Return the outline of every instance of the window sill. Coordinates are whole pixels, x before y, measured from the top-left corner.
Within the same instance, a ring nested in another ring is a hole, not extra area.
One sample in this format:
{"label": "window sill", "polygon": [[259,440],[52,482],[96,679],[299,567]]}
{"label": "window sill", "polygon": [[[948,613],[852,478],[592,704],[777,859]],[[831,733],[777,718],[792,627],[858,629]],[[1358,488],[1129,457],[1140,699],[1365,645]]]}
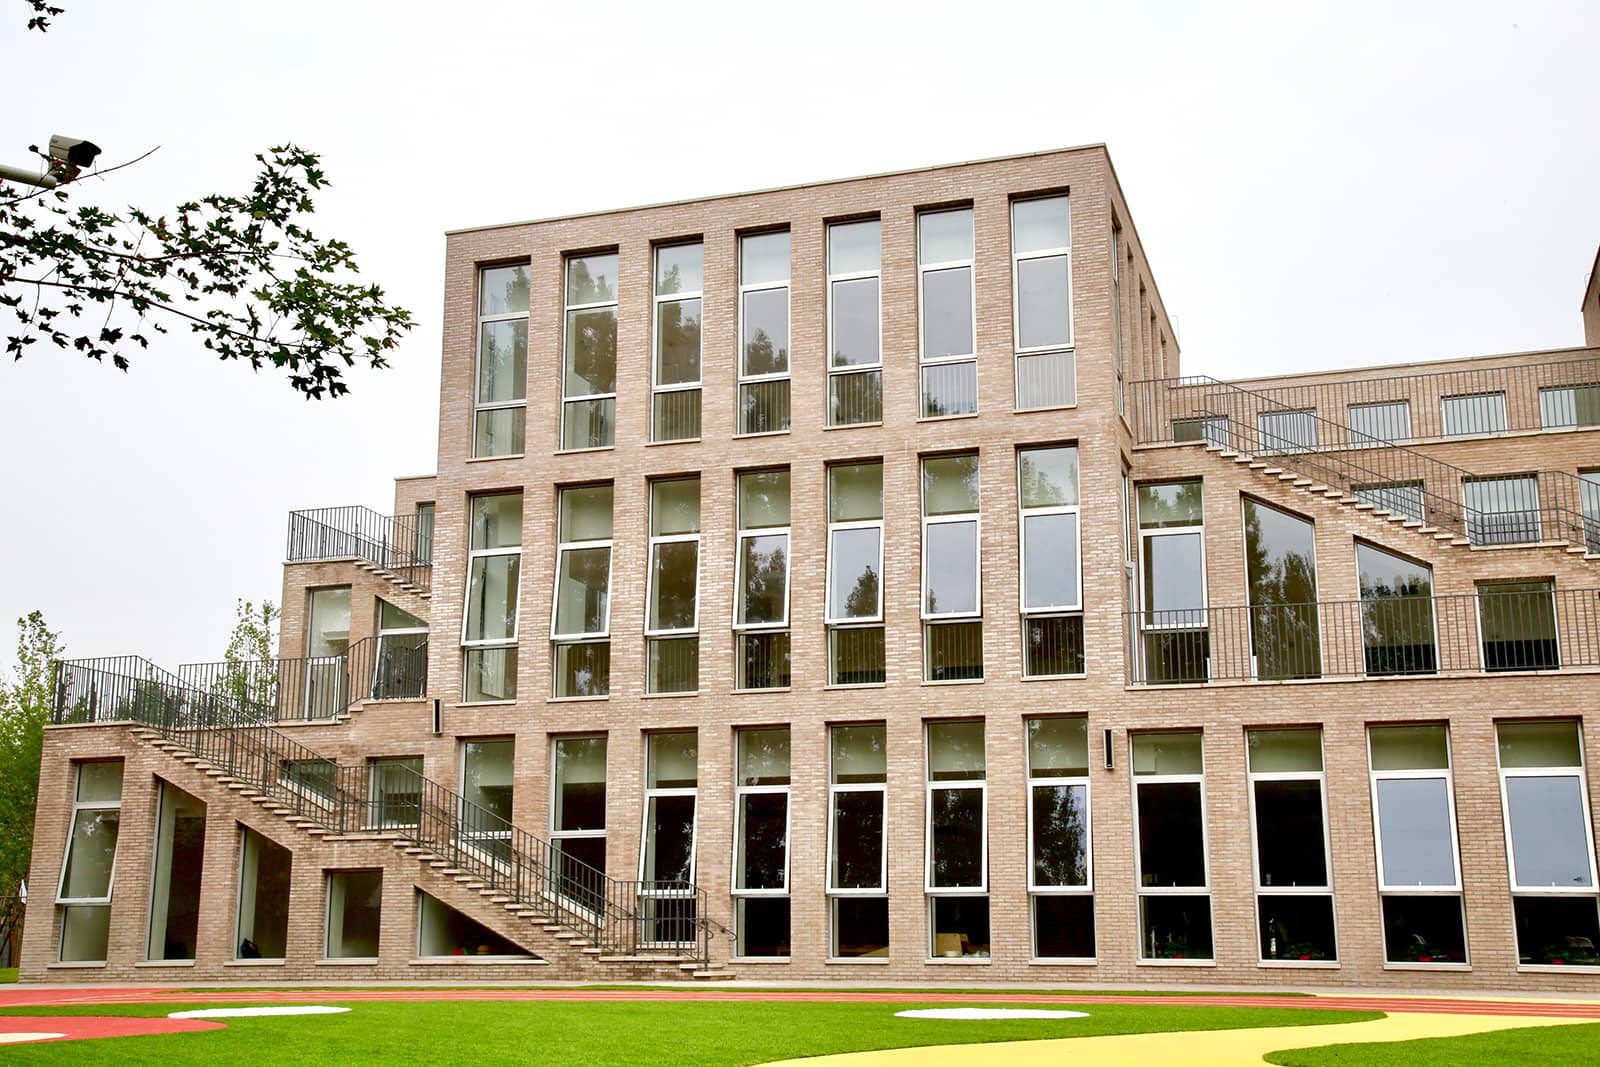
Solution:
{"label": "window sill", "polygon": [[1340,960],[1313,960],[1281,959],[1279,960],[1258,960],[1257,964],[1258,968],[1272,970],[1291,969],[1337,970],[1341,967]]}
{"label": "window sill", "polygon": [[464,955],[460,956],[432,957],[419,958],[408,961],[409,966],[461,966],[484,965],[524,965],[549,966],[548,961],[538,957],[526,956]]}
{"label": "window sill", "polygon": [[1032,676],[1024,675],[1019,679],[1023,682],[1038,682],[1072,680],[1083,680],[1089,676],[1085,673],[1049,675]]}
{"label": "window sill", "polygon": [[467,458],[465,462],[469,464],[491,462],[503,460],[524,459],[527,453],[510,454],[491,456],[475,456]]}
{"label": "window sill", "polygon": [[497,707],[516,706],[517,700],[506,700],[483,701],[469,702],[459,702],[449,706],[453,709],[471,709]]}
{"label": "window sill", "polygon": [[702,438],[697,436],[690,438],[663,440],[646,442],[646,447],[652,447],[701,443]]}
{"label": "window sill", "polygon": [[267,958],[250,958],[246,959],[235,959],[222,962],[224,967],[281,967],[286,966],[286,959],[280,958],[271,959]]}
{"label": "window sill", "polygon": [[961,686],[982,684],[985,680],[983,677],[967,679],[933,680],[922,679],[919,684],[925,687]]}
{"label": "window sill", "polygon": [[748,433],[737,433],[733,435],[734,440],[756,438],[764,438],[788,435],[792,433],[792,429],[777,430]]}
{"label": "window sill", "polygon": [[968,965],[988,965],[992,964],[992,958],[987,956],[974,956],[970,957],[962,956],[960,957],[927,957],[924,962],[931,965],[959,966]]}
{"label": "window sill", "polygon": [[1070,966],[1094,966],[1098,964],[1097,957],[1073,958],[1059,958],[1037,957],[1029,960],[1029,966],[1043,966],[1047,967]]}
{"label": "window sill", "polygon": [[544,698],[546,704],[556,704],[594,702],[602,702],[607,701],[611,698],[609,694],[589,696],[551,697]]}
{"label": "window sill", "polygon": [[784,687],[761,688],[747,689],[735,689],[730,691],[730,695],[763,695],[785,693],[793,691],[791,686]]}
{"label": "window sill", "polygon": [[889,687],[887,682],[872,683],[831,684],[823,686],[824,690],[835,691],[866,690],[883,689]]}
{"label": "window sill", "polygon": [[1471,963],[1455,963],[1451,962],[1437,963],[1405,962],[1384,962],[1383,969],[1387,971],[1446,971],[1467,972],[1471,970]]}
{"label": "window sill", "polygon": [[1600,965],[1565,964],[1561,965],[1551,964],[1519,964],[1516,969],[1518,973],[1546,974],[1559,974],[1573,971],[1586,975],[1592,975],[1600,972]]}
{"label": "window sill", "polygon": [[780,964],[786,965],[792,961],[790,956],[765,956],[755,957],[733,956],[728,959],[728,964],[749,965]]}
{"label": "window sill", "polygon": [[701,694],[698,689],[692,691],[674,692],[643,693],[639,695],[639,699],[672,699],[697,697]]}
{"label": "window sill", "polygon": [[104,969],[108,964],[104,961],[98,961],[78,962],[56,962],[47,965],[47,970],[73,970]]}
{"label": "window sill", "polygon": [[824,961],[826,965],[837,965],[854,966],[858,965],[879,966],[888,966],[892,960],[886,955],[881,956],[839,957],[829,957]]}
{"label": "window sill", "polygon": [[196,964],[196,960],[168,960],[141,961],[135,962],[133,966],[140,969],[151,968],[193,968]]}
{"label": "window sill", "polygon": [[823,427],[824,431],[835,430],[844,430],[860,428],[881,427],[885,424],[881,419],[879,420],[854,423],[830,424]]}
{"label": "window sill", "polygon": [[381,962],[377,957],[370,958],[325,958],[314,961],[314,966],[376,966]]}
{"label": "window sill", "polygon": [[552,452],[551,455],[558,456],[614,451],[617,446],[613,445],[609,445],[570,449],[558,449]]}
{"label": "window sill", "polygon": [[1038,407],[1014,407],[1012,414],[1022,414],[1045,413],[1078,409],[1079,404],[1075,401],[1067,404],[1061,404]]}
{"label": "window sill", "polygon": [[1142,958],[1136,961],[1136,966],[1143,967],[1214,968],[1218,965],[1214,959],[1190,959],[1170,958],[1146,959]]}
{"label": "window sill", "polygon": [[930,423],[952,421],[966,419],[974,419],[980,416],[978,411],[972,412],[934,416],[919,416],[916,421],[919,423]]}

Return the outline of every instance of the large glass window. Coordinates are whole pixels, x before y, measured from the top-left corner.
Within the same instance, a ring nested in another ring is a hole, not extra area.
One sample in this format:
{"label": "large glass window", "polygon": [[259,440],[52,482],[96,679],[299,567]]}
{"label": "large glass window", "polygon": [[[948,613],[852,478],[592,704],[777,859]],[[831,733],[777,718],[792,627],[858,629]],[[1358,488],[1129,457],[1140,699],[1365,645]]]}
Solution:
{"label": "large glass window", "polygon": [[788,431],[790,424],[790,234],[786,231],[747,235],[740,238],[740,295],[739,434],[752,434]]}
{"label": "large glass window", "polygon": [[1210,650],[1207,605],[1203,483],[1198,480],[1136,486],[1142,600],[1139,633],[1143,647],[1142,678],[1152,684],[1202,682],[1210,677]]}
{"label": "large glass window", "polygon": [[1443,432],[1445,436],[1504,433],[1507,427],[1505,394],[1501,392],[1488,392],[1477,394],[1444,397],[1441,402]]}
{"label": "large glass window", "polygon": [[525,433],[529,288],[529,266],[519,265],[485,268],[479,271],[478,331],[473,440],[473,454],[476,458],[523,454]]}
{"label": "large glass window", "polygon": [[599,736],[557,738],[553,745],[551,832],[555,889],[560,895],[596,912],[604,905],[606,861],[607,795],[606,769],[607,737]]}
{"label": "large glass window", "polygon": [[469,505],[469,543],[468,574],[462,640],[464,651],[464,701],[512,700],[516,695],[518,616],[522,530],[522,496],[521,492],[474,496]]}
{"label": "large glass window", "polygon": [[653,693],[692,692],[698,689],[698,569],[700,542],[700,477],[654,480],[650,486],[650,545],[648,569],[646,627],[647,691]]}
{"label": "large glass window", "polygon": [[412,827],[418,826],[421,818],[423,798],[423,761],[421,757],[386,757],[370,759],[369,763],[371,816],[370,825],[382,829]]}
{"label": "large glass window", "polygon": [[1204,784],[1203,744],[1201,731],[1132,734],[1131,740],[1136,808],[1136,841],[1141,959],[1213,959],[1213,943]]}
{"label": "large glass window", "polygon": [[830,901],[831,936],[830,955],[835,958],[887,957],[889,945],[887,898],[887,841],[886,730],[882,724],[836,725],[829,729],[830,765],[827,893]]}
{"label": "large glass window", "polygon": [[1359,580],[1365,670],[1368,675],[1422,674],[1435,672],[1438,665],[1431,566],[1358,540],[1355,549]]}
{"label": "large glass window", "polygon": [[987,801],[985,729],[982,721],[945,721],[926,724],[927,782],[926,890],[929,904],[930,955],[934,957],[989,957],[990,951],[987,851]]}
{"label": "large glass window", "polygon": [[1560,667],[1560,653],[1556,622],[1554,582],[1546,580],[1483,582],[1477,584],[1477,601],[1482,644],[1482,660],[1485,671],[1552,670]]}
{"label": "large glass window", "polygon": [[1358,445],[1379,444],[1406,441],[1412,437],[1409,400],[1351,404],[1348,408],[1348,414],[1351,443]]}
{"label": "large glass window", "polygon": [[1542,539],[1538,479],[1534,474],[1465,478],[1462,485],[1469,540],[1476,545],[1491,545],[1536,542]]}
{"label": "large glass window", "polygon": [[829,646],[829,684],[837,685],[882,683],[886,678],[882,579],[883,565],[883,463],[874,461],[828,467],[828,562],[826,616]]}
{"label": "large glass window", "polygon": [[1262,679],[1313,678],[1321,675],[1320,625],[1317,593],[1314,526],[1310,520],[1246,497],[1244,503],[1246,566],[1250,608],[1251,642],[1255,676]]}
{"label": "large glass window", "polygon": [[1011,206],[1012,225],[1014,340],[1016,356],[1016,405],[1020,410],[1064,406],[1076,403],[1071,296],[1071,218],[1069,197],[1061,196],[1015,200]]}
{"label": "large glass window", "polygon": [[423,697],[426,681],[426,667],[429,629],[427,622],[380,598],[378,598],[377,647],[369,695],[374,699],[417,699]]}
{"label": "large glass window", "polygon": [[973,273],[973,216],[971,208],[919,213],[918,218],[918,241],[920,329],[920,415],[925,418],[974,413],[978,410]]}
{"label": "large glass window", "polygon": [[496,861],[506,862],[512,853],[511,831],[514,793],[514,739],[466,741],[462,743],[462,843]]}
{"label": "large glass window", "polygon": [[1467,962],[1448,732],[1444,725],[1372,726],[1369,737],[1374,820],[1383,918],[1386,962],[1430,964]]}
{"label": "large glass window", "polygon": [[983,678],[979,529],[979,472],[977,452],[925,457],[922,462],[924,679],[932,682]]}
{"label": "large glass window", "polygon": [[655,248],[654,309],[654,348],[651,441],[673,441],[699,438],[701,430],[701,390],[703,245],[696,242],[661,246]]}
{"label": "large glass window", "polygon": [[158,804],[155,859],[151,883],[151,908],[146,956],[150,960],[194,960],[197,941],[201,880],[204,863],[206,808],[204,803],[165,782],[158,782]]}
{"label": "large glass window", "polygon": [[1020,606],[1022,617],[1024,677],[1045,677],[1082,674],[1084,670],[1078,462],[1077,446],[1068,445],[1018,450],[1021,573]]}
{"label": "large glass window", "polygon": [[1246,734],[1251,813],[1254,841],[1255,886],[1260,960],[1292,963],[1337,960],[1330,853],[1327,831],[1325,779],[1320,728],[1250,729]]}
{"label": "large glass window", "polygon": [[618,255],[611,253],[569,257],[564,265],[566,273],[561,448],[571,450],[614,445],[617,359]]}
{"label": "large glass window", "polygon": [[529,954],[518,946],[466,915],[418,889],[415,896],[417,911],[417,954],[419,958],[446,958],[463,956],[499,958],[527,958]]}
{"label": "large glass window", "polygon": [[646,734],[646,782],[640,872],[640,900],[644,940],[649,943],[693,943],[696,917],[694,896],[698,749],[695,731]]}
{"label": "large glass window", "polygon": [[76,780],[69,832],[56,900],[61,906],[60,962],[105,962],[120,819],[124,763],[120,760],[76,763]]}
{"label": "large glass window", "polygon": [[379,953],[382,901],[382,869],[328,871],[327,879],[326,959],[376,959]]}
{"label": "large glass window", "polygon": [[241,860],[235,948],[235,959],[283,959],[286,953],[292,862],[291,851],[241,825]]}
{"label": "large glass window", "polygon": [[1264,453],[1289,453],[1314,451],[1318,448],[1317,418],[1314,410],[1260,412],[1257,417],[1260,450]]}
{"label": "large glass window", "polygon": [[[299,716],[307,719],[330,718],[345,711],[349,703],[347,654],[351,627],[351,590],[349,586],[338,586],[309,591],[306,633],[306,663],[303,677]],[[287,717],[290,713],[288,702],[279,712]]]}
{"label": "large glass window", "polygon": [[829,224],[827,232],[829,341],[828,380],[828,425],[835,426],[880,422],[882,418],[882,375],[880,310],[881,243],[879,219]]}
{"label": "large glass window", "polygon": [[1594,844],[1579,721],[1567,720],[1550,722],[1504,721],[1497,725],[1501,787],[1519,961],[1536,965],[1600,965],[1600,930]]}
{"label": "large glass window", "polygon": [[1351,492],[1358,502],[1370,505],[1376,510],[1386,510],[1421,523],[1424,518],[1424,502],[1423,483],[1418,481],[1352,485]]}
{"label": "large glass window", "polygon": [[557,698],[603,696],[609,693],[610,639],[610,588],[613,523],[613,486],[606,483],[563,488],[559,491],[557,556],[551,632],[554,672],[553,693]]}
{"label": "large glass window", "polygon": [[1545,429],[1587,427],[1600,426],[1600,384],[1582,384],[1570,386],[1541,388],[1539,392],[1541,427]]}
{"label": "large glass window", "polygon": [[790,732],[787,727],[742,729],[736,734],[737,766],[735,789],[735,844],[732,887],[736,908],[737,955],[788,957],[790,949],[789,852]]}
{"label": "large glass window", "polygon": [[737,681],[740,689],[782,688],[789,686],[790,670],[789,596],[790,498],[790,476],[787,468],[742,472],[737,477],[738,523],[734,615]]}
{"label": "large glass window", "polygon": [[1077,716],[1026,719],[1028,783],[1029,885],[1032,909],[1033,957],[1089,959],[1096,955],[1094,916],[1086,718]]}

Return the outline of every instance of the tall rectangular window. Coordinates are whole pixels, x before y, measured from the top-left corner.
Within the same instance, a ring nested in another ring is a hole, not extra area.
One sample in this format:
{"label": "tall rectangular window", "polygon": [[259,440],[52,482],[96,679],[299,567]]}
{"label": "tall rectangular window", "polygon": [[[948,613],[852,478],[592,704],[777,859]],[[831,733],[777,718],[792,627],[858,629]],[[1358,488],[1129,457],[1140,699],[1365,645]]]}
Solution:
{"label": "tall rectangular window", "polygon": [[1597,907],[1595,853],[1579,720],[1547,722],[1503,721],[1497,725],[1501,792],[1519,960],[1524,965],[1600,966],[1600,911]]}
{"label": "tall rectangular window", "polygon": [[1141,959],[1213,959],[1213,945],[1202,733],[1198,731],[1132,734],[1131,741],[1136,810],[1136,841]]}
{"label": "tall rectangular window", "polygon": [[1412,436],[1409,400],[1353,404],[1348,405],[1348,415],[1351,443],[1358,445],[1390,443],[1409,440]]}
{"label": "tall rectangular window", "polygon": [[829,685],[881,684],[886,678],[882,577],[883,563],[883,495],[882,462],[832,465],[828,469],[828,538],[826,623],[828,627]]}
{"label": "tall rectangular window", "polygon": [[1016,405],[1017,409],[1034,409],[1072,405],[1076,401],[1070,258],[1071,230],[1070,202],[1067,196],[1056,196],[1012,201],[1012,266]]}
{"label": "tall rectangular window", "polygon": [[748,957],[787,957],[790,953],[789,845],[790,819],[790,732],[787,727],[742,729],[736,733],[737,769],[735,788],[735,845],[732,887],[736,907],[737,955]]}
{"label": "tall rectangular window", "polygon": [[987,958],[990,954],[990,924],[987,876],[987,802],[985,728],[982,721],[930,722],[926,727],[927,776],[926,887],[929,910],[930,957],[938,958]]}
{"label": "tall rectangular window", "polygon": [[834,958],[888,957],[889,945],[887,870],[887,840],[886,729],[880,724],[830,726],[828,857],[827,889],[831,924],[830,956]]}
{"label": "tall rectangular window", "polygon": [[325,956],[329,959],[376,959],[379,954],[382,901],[382,869],[331,871],[327,873],[327,902]]}
{"label": "tall rectangular window", "polygon": [[1453,436],[1503,433],[1507,430],[1506,399],[1504,392],[1488,392],[1477,394],[1443,397],[1441,403],[1442,428],[1444,436]]}
{"label": "tall rectangular window", "polygon": [[787,688],[790,680],[790,637],[789,624],[790,474],[787,468],[743,472],[737,475],[738,524],[733,625],[735,630],[737,683],[740,689]]}
{"label": "tall rectangular window", "polygon": [[603,696],[609,693],[610,642],[609,630],[613,519],[613,486],[606,483],[564,488],[559,491],[557,559],[551,633],[554,670],[553,695],[558,698]]}
{"label": "tall rectangular window", "polygon": [[1252,652],[1255,676],[1261,679],[1315,678],[1321,675],[1320,618],[1317,596],[1314,526],[1311,520],[1245,497],[1243,506]]}
{"label": "tall rectangular window", "polygon": [[512,853],[511,833],[514,795],[514,739],[468,740],[461,744],[461,831],[462,845],[493,861],[506,864]]}
{"label": "tall rectangular window", "polygon": [[1541,388],[1538,392],[1542,429],[1589,427],[1600,425],[1600,384],[1583,384],[1570,386]]}
{"label": "tall rectangular window", "polygon": [[640,910],[642,917],[641,939],[650,944],[693,943],[696,923],[694,887],[696,851],[698,747],[695,731],[646,734],[646,775],[640,871]]}
{"label": "tall rectangular window", "polygon": [[433,545],[436,510],[436,502],[429,501],[416,504],[414,521],[415,529],[415,558],[418,563],[431,563],[433,554]]}
{"label": "tall rectangular window", "polygon": [[1318,448],[1318,433],[1317,418],[1314,410],[1260,412],[1257,417],[1259,442],[1259,449],[1264,453],[1294,453],[1314,451]]}
{"label": "tall rectangular window", "polygon": [[654,355],[651,441],[695,440],[701,433],[701,391],[703,244],[697,242],[659,246],[655,250],[654,307]]}
{"label": "tall rectangular window", "polygon": [[1464,478],[1462,486],[1469,540],[1476,545],[1493,545],[1537,542],[1543,538],[1537,474],[1528,474]]}
{"label": "tall rectangular window", "polygon": [[[425,690],[429,624],[378,597],[377,647],[372,669],[371,683],[366,694],[373,699],[420,699]],[[363,678],[359,683],[364,686],[367,680]]]}
{"label": "tall rectangular window", "polygon": [[597,736],[557,738],[553,745],[551,828],[552,872],[557,893],[592,911],[601,911],[605,900],[607,805],[606,759],[607,737]]}
{"label": "tall rectangular window", "polygon": [[1046,677],[1083,674],[1084,670],[1078,448],[1073,445],[1018,450],[1021,565],[1020,602],[1023,638],[1023,672],[1025,677]]}
{"label": "tall rectangular window", "polygon": [[1421,523],[1424,519],[1424,491],[1422,481],[1406,481],[1352,486],[1351,492],[1358,502],[1369,505],[1376,510],[1385,510]]}
{"label": "tall rectangular window", "polygon": [[1144,680],[1153,684],[1205,682],[1209,677],[1210,659],[1204,532],[1203,482],[1198,480],[1136,486],[1142,600],[1139,633],[1143,648],[1141,666]]}
{"label": "tall rectangular window", "polygon": [[1291,962],[1332,961],[1337,959],[1321,729],[1305,728],[1246,730],[1260,960]]}
{"label": "tall rectangular window", "polygon": [[698,687],[698,568],[700,541],[700,477],[652,480],[650,488],[650,551],[647,578],[646,642],[647,646],[647,693],[694,692]]}
{"label": "tall rectangular window", "polygon": [[1446,964],[1467,962],[1462,905],[1462,892],[1448,733],[1443,724],[1369,727],[1371,782],[1386,963]]}
{"label": "tall rectangular window", "polygon": [[1540,580],[1483,582],[1477,583],[1477,599],[1484,671],[1554,670],[1560,667],[1560,652],[1557,628],[1554,583],[1549,578]]}
{"label": "tall rectangular window", "polygon": [[521,492],[474,496],[469,503],[469,548],[467,589],[461,642],[464,650],[463,701],[470,702],[514,699],[516,695],[518,618],[522,532],[522,496]]}
{"label": "tall rectangular window", "polygon": [[1438,663],[1431,566],[1364,542],[1355,542],[1360,594],[1365,672],[1370,675],[1427,674],[1436,672]]}
{"label": "tall rectangular window", "polygon": [[1584,527],[1585,548],[1589,555],[1600,555],[1600,470],[1580,470],[1578,475],[1580,483],[1579,490],[1581,511]]}
{"label": "tall rectangular window", "polygon": [[827,231],[828,317],[828,425],[837,426],[880,422],[882,418],[882,373],[880,311],[881,240],[879,219],[829,224]]}
{"label": "tall rectangular window", "polygon": [[975,413],[978,409],[975,321],[973,214],[969,207],[951,210],[923,212],[918,215],[918,260],[921,417],[928,418]]}
{"label": "tall rectangular window", "polygon": [[1038,958],[1092,959],[1096,954],[1090,820],[1087,731],[1084,716],[1026,719],[1028,786],[1029,888],[1032,907],[1033,957]]}
{"label": "tall rectangular window", "polygon": [[296,716],[307,719],[331,718],[344,712],[349,703],[347,654],[351,627],[351,589],[348,585],[311,590],[308,594],[306,637],[306,662],[298,709],[292,709],[287,698],[279,711],[284,718]]}
{"label": "tall rectangular window", "polygon": [[104,962],[106,958],[110,912],[120,820],[124,764],[121,760],[76,763],[75,791],[68,838],[56,899],[61,912],[59,958],[61,962]]}
{"label": "tall rectangular window", "polygon": [[479,273],[478,330],[473,441],[473,455],[477,458],[523,454],[525,438],[528,322],[530,280],[528,265],[482,268]]}
{"label": "tall rectangular window", "polygon": [[618,254],[608,253],[567,257],[566,266],[561,446],[565,450],[605,447],[614,445],[617,359]]}
{"label": "tall rectangular window", "polygon": [[1126,383],[1126,369],[1124,343],[1122,272],[1122,253],[1123,239],[1121,227],[1113,220],[1111,247],[1112,310],[1114,337],[1115,375],[1115,396],[1118,413],[1126,417],[1125,387]]}
{"label": "tall rectangular window", "polygon": [[983,678],[978,453],[925,457],[922,461],[923,550],[922,567],[923,587],[924,679],[930,681],[970,680]]}
{"label": "tall rectangular window", "polygon": [[241,859],[234,959],[283,959],[286,953],[292,862],[292,852],[241,824]]}
{"label": "tall rectangular window", "polygon": [[369,783],[370,825],[381,829],[415,827],[419,825],[422,811],[423,793],[423,759],[419,757],[388,757],[369,759]]}
{"label": "tall rectangular window", "polygon": [[157,815],[155,860],[151,884],[151,906],[147,944],[147,960],[194,960],[197,941],[201,879],[204,863],[206,804],[165,782],[158,781],[159,798]]}
{"label": "tall rectangular window", "polygon": [[786,231],[741,236],[740,241],[740,295],[739,434],[786,432],[790,426],[790,234]]}

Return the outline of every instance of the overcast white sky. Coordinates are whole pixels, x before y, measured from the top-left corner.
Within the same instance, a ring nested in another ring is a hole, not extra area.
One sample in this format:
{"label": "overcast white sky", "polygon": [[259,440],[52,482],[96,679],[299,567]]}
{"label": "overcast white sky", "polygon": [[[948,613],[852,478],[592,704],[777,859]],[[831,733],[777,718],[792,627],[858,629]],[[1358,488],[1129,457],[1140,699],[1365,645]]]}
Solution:
{"label": "overcast white sky", "polygon": [[305,403],[277,375],[214,362],[178,336],[138,358],[130,375],[36,346],[22,363],[0,363],[0,664],[9,662],[13,618],[40,607],[76,656],[138,652],[168,664],[221,657],[238,597],[279,597],[286,512],[298,508],[360,502],[387,511],[393,475],[434,469],[445,229],[1096,142],[1108,143],[1181,343],[1185,370],[1222,376],[1430,359],[1580,344],[1582,285],[1600,239],[1595,55],[1600,3],[1285,4],[981,3],[597,4],[54,0],[67,9],[47,35],[24,33],[25,5],[0,0],[0,57],[13,105],[0,114],[0,161],[26,164],[26,146],[59,131],[97,141],[110,165],[160,144],[160,152],[89,195],[154,208],[249,183],[255,151],[288,140],[322,153],[335,187],[320,198],[316,227],[353,243],[364,269],[419,320],[389,371],[356,375],[347,399]]}

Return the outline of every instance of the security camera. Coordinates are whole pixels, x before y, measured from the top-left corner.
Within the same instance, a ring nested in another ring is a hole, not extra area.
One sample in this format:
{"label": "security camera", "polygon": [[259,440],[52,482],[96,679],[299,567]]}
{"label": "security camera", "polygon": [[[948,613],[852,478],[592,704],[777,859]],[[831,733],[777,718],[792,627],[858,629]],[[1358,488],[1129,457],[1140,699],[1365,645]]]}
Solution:
{"label": "security camera", "polygon": [[75,169],[90,166],[101,151],[98,146],[86,140],[57,134],[50,137],[48,154],[51,160]]}

